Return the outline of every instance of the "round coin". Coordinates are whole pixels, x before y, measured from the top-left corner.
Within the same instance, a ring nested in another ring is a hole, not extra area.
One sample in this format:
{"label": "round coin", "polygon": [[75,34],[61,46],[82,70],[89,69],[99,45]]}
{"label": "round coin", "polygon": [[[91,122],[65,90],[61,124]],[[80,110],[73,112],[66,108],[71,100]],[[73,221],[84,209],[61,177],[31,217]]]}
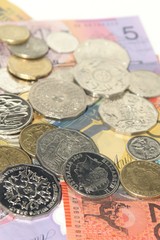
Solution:
{"label": "round coin", "polygon": [[134,161],[129,163],[122,169],[120,177],[121,181],[121,183],[125,189],[130,195],[138,197],[144,199],[149,199],[153,198],[160,197],[160,165],[157,164],[152,162],[140,161]]}
{"label": "round coin", "polygon": [[107,197],[114,193],[118,188],[119,186],[119,176],[118,171],[115,166],[113,162],[108,158],[104,156],[95,153],[89,152],[81,152],[74,155],[70,158],[69,158],[64,166],[63,175],[64,175],[64,179],[69,186],[75,191],[81,195],[85,197],[95,199]]}
{"label": "round coin", "polygon": [[71,33],[65,32],[51,32],[48,36],[46,40],[47,43],[50,48],[59,53],[68,53],[72,52],[76,49],[78,45],[78,41]]}
{"label": "round coin", "polygon": [[31,60],[19,58],[14,56],[10,56],[8,62],[8,66],[7,66],[10,73],[11,73],[17,77],[18,77],[25,80],[30,80],[30,81],[39,79],[40,78],[47,76],[52,70],[52,64],[48,58],[42,58],[34,60]]}
{"label": "round coin", "polygon": [[75,68],[71,67],[62,67],[64,68],[60,68],[53,71],[48,77],[48,78],[55,79],[62,81],[71,82],[73,83],[74,81],[73,69]]}
{"label": "round coin", "polygon": [[52,130],[48,132],[47,132],[40,137],[37,142],[36,155],[39,161],[44,167],[60,176],[62,176],[62,169],[63,165],[67,160],[69,158],[74,154],[79,152],[82,151],[99,152],[94,142],[88,137],[78,131],[69,129],[55,129],[57,130]]}
{"label": "round coin", "polygon": [[48,47],[45,41],[42,39],[34,37],[30,37],[25,43],[18,45],[10,45],[9,48],[10,52],[14,55],[22,58],[29,59],[36,59],[41,57],[45,55],[48,51]]}
{"label": "round coin", "polygon": [[130,139],[127,144],[127,150],[130,155],[135,159],[140,160],[154,161],[155,160],[160,159],[160,143],[156,140],[153,138],[146,136],[137,136]]}
{"label": "round coin", "polygon": [[1,119],[0,124],[0,134],[14,134],[20,132],[22,128],[23,128],[27,125],[32,121],[33,111],[31,105],[26,101],[19,97],[19,96],[11,94],[0,94],[0,115]]}
{"label": "round coin", "polygon": [[37,165],[18,165],[8,169],[2,173],[2,176],[0,182],[0,203],[11,212],[20,216],[31,217],[35,217],[44,214],[46,214],[52,209],[60,202],[61,196],[61,189],[59,184],[56,178],[52,173],[52,175],[47,171],[41,167]]}
{"label": "round coin", "polygon": [[5,24],[7,25],[1,25],[0,28],[0,40],[1,40],[10,44],[20,44],[24,42],[29,38],[30,34],[29,30],[25,27],[24,26],[20,26]]}
{"label": "round coin", "polygon": [[158,115],[158,113],[154,106],[147,100],[143,98],[127,92],[121,96],[117,98],[111,100],[107,99],[102,102],[99,107],[99,113],[103,121],[112,127],[116,132],[124,134],[132,134],[146,131],[152,127],[157,123]]}
{"label": "round coin", "polygon": [[7,168],[15,165],[22,164],[31,164],[32,162],[30,158],[24,151],[19,148],[14,147],[10,146],[0,146],[0,172],[4,171]]}
{"label": "round coin", "polygon": [[36,144],[39,137],[45,133],[45,132],[55,128],[57,128],[52,125],[43,123],[35,123],[37,124],[32,124],[26,127],[21,131],[19,141],[20,141],[20,145],[23,150],[33,157],[35,157],[36,151]]}
{"label": "round coin", "polygon": [[86,95],[83,89],[73,83],[64,81],[57,81],[57,79],[46,79],[46,80],[35,83],[32,87],[29,93],[29,100],[34,109],[38,112],[42,114],[46,117],[52,118],[55,119],[63,119],[76,117],[85,111],[87,105],[86,100]]}

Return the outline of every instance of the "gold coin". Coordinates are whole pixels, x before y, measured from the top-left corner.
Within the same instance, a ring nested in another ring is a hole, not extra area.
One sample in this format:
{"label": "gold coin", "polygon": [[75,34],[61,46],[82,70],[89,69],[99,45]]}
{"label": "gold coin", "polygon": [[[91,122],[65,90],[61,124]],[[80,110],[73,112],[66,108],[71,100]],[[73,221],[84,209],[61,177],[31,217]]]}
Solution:
{"label": "gold coin", "polygon": [[10,25],[1,25],[0,28],[0,40],[1,40],[10,44],[20,44],[28,40],[29,36],[30,36],[30,32],[29,31],[26,27],[22,26]]}
{"label": "gold coin", "polygon": [[157,164],[152,162],[140,161],[134,161],[129,163],[122,169],[120,177],[121,181],[121,183],[125,189],[130,195],[135,196],[142,199],[150,199],[160,197],[160,165]]}
{"label": "gold coin", "polygon": [[22,150],[18,148],[10,146],[0,146],[0,172],[4,171],[7,168],[15,165],[22,164],[31,164],[32,162],[29,156]]}
{"label": "gold coin", "polygon": [[9,72],[18,77],[22,79],[32,81],[32,80],[36,80],[40,78],[48,75],[52,70],[52,65],[51,61],[47,58],[43,58],[34,60],[30,60],[19,58],[14,56],[10,56],[8,63],[8,68]]}
{"label": "gold coin", "polygon": [[34,157],[36,153],[36,145],[38,138],[46,132],[47,131],[52,130],[57,127],[55,127],[52,125],[44,123],[35,123],[37,124],[33,124],[29,125],[22,130],[20,134],[20,144],[23,150],[26,152],[30,155]]}

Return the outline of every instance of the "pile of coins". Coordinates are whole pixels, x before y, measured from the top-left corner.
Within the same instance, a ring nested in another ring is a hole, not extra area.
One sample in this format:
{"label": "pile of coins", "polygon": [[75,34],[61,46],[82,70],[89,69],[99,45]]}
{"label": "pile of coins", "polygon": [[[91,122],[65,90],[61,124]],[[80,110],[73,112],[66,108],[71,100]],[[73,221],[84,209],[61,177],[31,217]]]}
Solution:
{"label": "pile of coins", "polygon": [[[160,96],[160,77],[154,73],[147,71],[141,71],[129,72],[127,69],[130,62],[129,56],[125,49],[116,43],[105,39],[90,39],[80,44],[72,34],[65,32],[51,32],[45,40],[33,37],[25,26],[3,25],[0,29],[0,39],[7,44],[11,55],[8,60],[7,68],[0,69],[0,110],[1,114],[0,131],[1,140],[0,153],[0,167],[1,171],[0,190],[0,203],[6,209],[20,216],[33,217],[50,212],[60,202],[62,193],[59,179],[63,178],[71,189],[85,198],[94,199],[106,198],[116,192],[121,182],[125,190],[131,195],[144,199],[160,197],[160,166],[154,162],[160,155],[160,144],[155,139],[144,136],[137,136],[130,139],[127,145],[127,150],[134,161],[126,165],[120,173],[112,160],[102,155],[93,140],[77,130],[59,128],[48,123],[53,119],[63,120],[75,118],[84,113],[88,107],[100,100],[99,113],[103,121],[118,133],[127,134],[133,134],[147,131],[157,123],[158,113],[155,108],[146,98]],[[75,67],[65,67],[57,70],[53,69],[51,61],[45,56],[49,48],[58,53],[73,53],[75,60]]]}

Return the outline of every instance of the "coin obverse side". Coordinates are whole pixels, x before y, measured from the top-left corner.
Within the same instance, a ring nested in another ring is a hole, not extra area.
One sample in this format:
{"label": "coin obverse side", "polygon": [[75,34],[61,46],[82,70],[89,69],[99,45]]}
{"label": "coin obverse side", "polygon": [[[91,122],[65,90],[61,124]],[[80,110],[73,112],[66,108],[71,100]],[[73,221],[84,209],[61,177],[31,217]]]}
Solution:
{"label": "coin obverse side", "polygon": [[120,177],[121,183],[126,191],[131,195],[142,199],[148,199],[160,197],[160,165],[157,164],[152,162],[142,161],[133,161],[124,166],[124,168],[122,169]]}
{"label": "coin obverse side", "polygon": [[39,161],[42,165],[43,166],[49,170],[60,176],[62,176],[62,171],[63,165],[67,160],[69,158],[74,154],[83,151],[98,152],[98,149],[94,142],[90,138],[86,136],[82,133],[78,131],[69,129],[55,129],[57,130],[52,130],[48,132],[47,132],[40,137],[37,142],[36,155]]}
{"label": "coin obverse side", "polygon": [[33,113],[32,107],[31,106],[28,102],[16,95],[10,94],[0,94],[0,111],[1,115],[0,130],[0,134],[5,134],[9,135],[11,134],[15,134],[21,131],[21,129],[25,127],[27,125],[32,121]]}
{"label": "coin obverse side", "polygon": [[158,141],[151,137],[145,136],[138,136],[131,138],[127,143],[127,150],[130,155],[135,159],[140,160],[154,161],[158,159],[160,159],[160,144]]}
{"label": "coin obverse side", "polygon": [[64,166],[63,175],[64,173],[64,178],[67,184],[75,191],[81,195],[85,197],[94,199],[107,197],[114,193],[118,188],[119,186],[119,176],[118,171],[115,166],[113,162],[108,158],[104,156],[95,153],[87,152],[81,152],[74,155],[70,158],[67,161]]}
{"label": "coin obverse side", "polygon": [[21,216],[30,217],[34,217],[39,216],[43,214],[47,214],[51,210],[60,202],[61,198],[61,189],[59,184],[55,176],[50,174],[50,173],[41,167],[36,165],[18,165],[8,169],[2,173],[2,177],[0,181],[0,202],[2,206],[6,208],[10,211]]}

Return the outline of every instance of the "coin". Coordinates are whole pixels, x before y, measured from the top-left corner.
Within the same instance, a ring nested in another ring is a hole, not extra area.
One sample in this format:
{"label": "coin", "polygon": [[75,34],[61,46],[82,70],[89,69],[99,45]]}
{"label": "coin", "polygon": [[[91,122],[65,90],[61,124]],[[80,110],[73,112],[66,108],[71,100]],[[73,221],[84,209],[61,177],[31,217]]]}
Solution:
{"label": "coin", "polygon": [[156,140],[153,138],[146,136],[138,136],[131,138],[127,143],[127,150],[130,155],[135,159],[140,160],[154,161],[155,160],[160,159],[160,143]]}
{"label": "coin", "polygon": [[153,97],[160,96],[160,79],[159,75],[153,72],[148,71],[144,71],[140,70],[142,71],[135,71],[130,73],[129,76],[130,83],[129,90],[134,93],[138,95],[139,96],[149,98]]}
{"label": "coin", "polygon": [[132,134],[146,131],[152,127],[157,123],[158,115],[158,113],[154,106],[147,100],[143,98],[127,92],[121,96],[111,100],[107,99],[102,102],[99,107],[99,113],[103,121],[112,127],[116,132],[124,134]]}
{"label": "coin", "polygon": [[52,130],[48,132],[47,132],[40,137],[37,142],[36,155],[39,161],[44,167],[60,176],[62,175],[62,169],[63,165],[67,160],[70,157],[74,154],[79,152],[81,151],[85,151],[98,152],[98,149],[93,141],[88,137],[78,131],[69,129],[55,129],[57,130]]}
{"label": "coin", "polygon": [[[17,134],[9,134],[5,135],[7,134],[0,135],[0,138],[4,139],[4,142],[5,140],[8,144],[7,145],[16,147],[20,147],[19,142],[19,133]],[[2,144],[5,145],[7,144]]]}
{"label": "coin", "polygon": [[42,114],[46,117],[57,119],[63,119],[76,117],[85,111],[87,105],[86,100],[86,96],[84,90],[82,89],[78,86],[76,84],[63,81],[58,81],[54,79],[45,79],[47,80],[40,81],[34,84],[30,90],[29,95],[29,100],[34,109],[38,112]]}
{"label": "coin", "polygon": [[37,124],[32,124],[27,126],[21,131],[19,141],[20,141],[20,145],[22,149],[30,155],[34,157],[35,157],[36,151],[36,145],[38,138],[46,132],[47,131],[55,128],[57,128],[52,125],[45,123],[35,123]]}
{"label": "coin", "polygon": [[11,146],[0,146],[0,172],[4,171],[7,168],[15,165],[22,164],[31,164],[32,162],[30,158],[24,151],[19,148],[18,148]]}
{"label": "coin", "polygon": [[7,141],[4,139],[0,137],[0,145],[9,145],[8,141]]}
{"label": "coin", "polygon": [[31,217],[35,217],[43,214],[47,214],[51,210],[60,202],[61,196],[61,189],[59,184],[55,176],[47,171],[41,167],[36,165],[18,165],[7,169],[7,170],[2,173],[2,177],[0,181],[0,203],[11,212],[20,216]]}
{"label": "coin", "polygon": [[25,43],[18,45],[10,45],[9,48],[10,52],[14,55],[22,58],[29,59],[36,59],[41,57],[45,55],[48,51],[48,47],[45,41],[42,39],[31,36]]}
{"label": "coin", "polygon": [[130,60],[129,56],[126,50],[121,46],[115,42],[109,40],[103,39],[90,39],[86,41],[81,43],[75,51],[74,54],[74,56],[77,62],[79,63],[88,58],[103,58],[111,60],[115,60],[127,68],[129,64]]}
{"label": "coin", "polygon": [[22,59],[14,56],[10,56],[8,62],[8,66],[7,66],[10,73],[11,73],[17,77],[21,78],[21,79],[33,81],[46,76],[52,71],[52,65],[49,59],[47,58],[42,58],[34,60]]}
{"label": "coin", "polygon": [[90,152],[82,152],[75,154],[68,159],[64,166],[63,175],[64,175],[64,179],[66,182],[71,188],[73,190],[85,197],[95,199],[107,197],[111,195],[118,189],[119,185],[119,176],[118,171],[115,166],[113,162],[108,158],[99,154],[94,153]]}
{"label": "coin", "polygon": [[125,189],[130,195],[135,196],[139,198],[145,199],[149,199],[153,198],[160,197],[160,177],[159,179],[160,173],[160,165],[157,164],[152,162],[142,161],[133,161],[124,166],[124,167],[121,172],[120,179],[121,179],[121,183]]}
{"label": "coin", "polygon": [[29,30],[24,26],[20,26],[5,24],[7,25],[1,25],[0,28],[0,40],[1,40],[10,44],[19,44],[25,42],[29,38],[30,34]]}
{"label": "coin", "polygon": [[0,94],[0,115],[1,119],[0,124],[0,134],[14,134],[20,132],[22,128],[23,128],[31,122],[32,120],[33,111],[31,105],[26,101],[19,97],[19,96],[11,94]]}
{"label": "coin", "polygon": [[67,32],[62,32],[62,31],[60,32],[51,32],[48,36],[46,40],[48,46],[56,52],[61,53],[68,53],[72,52],[76,49],[78,45],[78,41],[72,34]]}
{"label": "coin", "polygon": [[74,80],[74,76],[73,74],[74,68],[72,67],[65,67],[61,68],[57,68],[56,71],[54,68],[54,70],[48,77],[48,78],[55,79],[68,82],[72,82],[73,84]]}

